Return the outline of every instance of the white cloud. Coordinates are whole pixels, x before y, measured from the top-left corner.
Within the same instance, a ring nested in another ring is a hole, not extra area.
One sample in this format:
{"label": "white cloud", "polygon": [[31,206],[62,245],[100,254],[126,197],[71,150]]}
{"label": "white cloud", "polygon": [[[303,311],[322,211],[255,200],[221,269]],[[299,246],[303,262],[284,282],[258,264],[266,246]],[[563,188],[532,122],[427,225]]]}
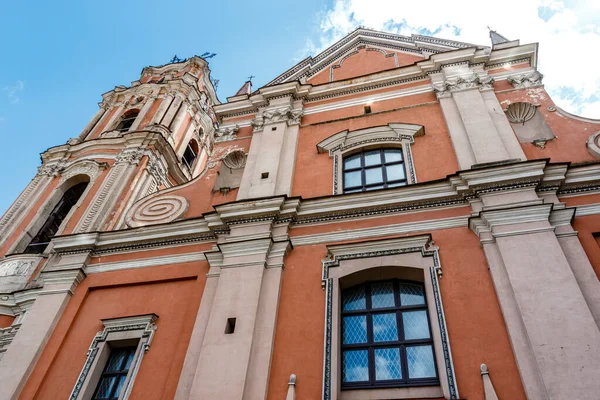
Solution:
{"label": "white cloud", "polygon": [[303,55],[316,54],[360,25],[375,29],[408,35],[426,30],[438,37],[485,45],[490,45],[487,25],[510,39],[520,39],[522,43],[540,42],[539,69],[544,75],[546,88],[556,103],[570,112],[593,118],[600,118],[600,70],[597,66],[600,60],[600,0],[508,0],[498,3],[464,0],[431,0],[427,2],[412,2],[393,0],[335,0],[332,8],[318,15],[320,31],[318,45],[309,39]]}
{"label": "white cloud", "polygon": [[8,98],[10,102],[10,103],[15,104],[19,102],[20,100],[18,94],[24,90],[25,85],[23,81],[19,80],[17,80],[14,85],[7,86],[3,88],[3,91],[6,92]]}

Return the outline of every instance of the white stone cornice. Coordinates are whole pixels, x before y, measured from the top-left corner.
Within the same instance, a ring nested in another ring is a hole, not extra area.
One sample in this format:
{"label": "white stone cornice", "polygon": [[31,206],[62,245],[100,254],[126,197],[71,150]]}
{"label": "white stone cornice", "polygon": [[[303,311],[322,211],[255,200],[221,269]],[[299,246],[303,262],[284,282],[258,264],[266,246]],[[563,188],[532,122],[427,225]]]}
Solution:
{"label": "white stone cornice", "polygon": [[366,239],[389,236],[444,229],[449,229],[463,227],[467,227],[469,216],[460,216],[448,218],[429,220],[421,220],[414,222],[395,224],[358,229],[329,232],[317,234],[298,236],[291,237],[292,245],[297,246],[319,244],[353,240]]}
{"label": "white stone cornice", "polygon": [[[486,233],[491,233],[493,238],[529,233],[534,233],[547,231],[555,229],[551,225],[530,227],[524,224],[542,222],[549,222],[550,214],[553,208],[553,204],[539,204],[539,205],[484,211],[480,212],[479,216],[470,218],[469,223],[469,227],[481,238]],[[499,231],[496,228],[513,224],[515,228],[509,231],[505,230]]]}
{"label": "white stone cornice", "polygon": [[600,214],[600,204],[588,204],[584,205],[580,205],[576,207],[576,211],[575,216],[580,217],[580,216],[595,215]]}
{"label": "white stone cornice", "polygon": [[125,261],[90,264],[85,268],[86,275],[111,271],[130,269],[167,265],[204,261],[206,258],[203,253],[197,252],[192,253],[179,254],[129,260]]}
{"label": "white stone cornice", "polygon": [[396,251],[401,252],[405,250],[415,251],[415,249],[420,249],[417,251],[426,252],[433,244],[431,235],[420,235],[389,239],[376,240],[365,242],[359,242],[337,245],[333,245],[327,246],[329,262],[336,262],[341,259],[354,257],[359,258],[368,254],[384,253],[390,251]]}

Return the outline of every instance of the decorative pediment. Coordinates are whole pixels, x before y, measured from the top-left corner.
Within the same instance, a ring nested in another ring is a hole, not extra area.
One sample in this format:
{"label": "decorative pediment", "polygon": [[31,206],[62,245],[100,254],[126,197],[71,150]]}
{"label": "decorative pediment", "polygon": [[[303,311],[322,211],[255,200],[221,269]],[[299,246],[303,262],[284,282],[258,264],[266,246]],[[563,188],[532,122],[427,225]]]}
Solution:
{"label": "decorative pediment", "polygon": [[410,54],[426,59],[431,55],[449,51],[467,48],[484,48],[473,44],[418,35],[405,36],[371,30],[360,27],[314,57],[308,57],[270,82],[266,86],[299,80],[304,81],[314,76],[328,67],[335,64],[339,65],[342,60],[361,48],[377,49],[386,53],[395,52]]}
{"label": "decorative pediment", "polygon": [[424,135],[424,127],[420,125],[399,123],[391,123],[387,125],[352,131],[343,131],[335,134],[317,144],[317,148],[320,153],[328,152],[331,154],[337,150],[343,150],[368,143],[383,143],[393,141],[400,141],[405,140],[409,142],[413,142],[413,137]]}

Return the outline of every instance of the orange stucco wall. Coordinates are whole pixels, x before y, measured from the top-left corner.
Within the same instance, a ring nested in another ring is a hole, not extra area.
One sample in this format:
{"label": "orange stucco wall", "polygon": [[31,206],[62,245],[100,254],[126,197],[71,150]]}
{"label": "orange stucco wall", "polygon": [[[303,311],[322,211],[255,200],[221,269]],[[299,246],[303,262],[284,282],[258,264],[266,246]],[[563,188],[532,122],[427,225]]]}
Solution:
{"label": "orange stucco wall", "polygon": [[[436,245],[440,247],[440,257],[443,273],[440,286],[457,380],[461,398],[470,399],[480,399],[483,389],[479,369],[480,363],[486,363],[492,371],[503,371],[494,375],[494,384],[499,398],[515,400],[526,398],[514,358],[508,335],[482,249],[475,235],[467,227],[431,232]],[[327,254],[326,245],[297,246],[287,259],[283,279],[268,397],[269,400],[284,399],[287,388],[287,379],[292,372],[298,376],[297,395],[299,399],[320,399],[322,387],[322,376],[325,292],[321,288],[321,260]]]}
{"label": "orange stucco wall", "polygon": [[589,137],[600,129],[600,123],[590,123],[567,117],[557,112],[552,112],[547,109],[554,104],[544,88],[540,87],[496,94],[504,109],[512,102],[528,102],[534,104],[539,104],[538,112],[541,112],[556,138],[547,142],[544,150],[530,143],[521,143],[522,147],[528,159],[550,158],[552,162],[574,162],[572,163],[597,160],[589,152],[586,147],[586,143]]}
{"label": "orange stucco wall", "polygon": [[[330,66],[328,66],[306,81],[314,85],[325,83],[332,81],[339,81],[391,69],[397,68],[394,56],[394,52],[387,52],[384,54],[378,50],[362,48],[355,53],[351,53]],[[399,52],[395,52],[395,56],[398,60],[398,67],[406,66],[423,60],[423,57],[413,54]],[[333,79],[330,78],[333,74]]]}
{"label": "orange stucco wall", "polygon": [[87,350],[95,334],[103,329],[101,319],[152,313],[158,314],[157,330],[149,352],[144,356],[130,399],[173,399],[205,282],[205,275],[208,270],[206,261],[159,267],[126,270],[90,275],[83,281],[70,301],[22,393],[19,399],[47,399],[68,398],[85,361]]}
{"label": "orange stucco wall", "polygon": [[3,328],[11,326],[13,321],[14,321],[14,317],[6,315],[0,315],[0,328]]}
{"label": "orange stucco wall", "polygon": [[[316,147],[319,142],[339,132],[346,130],[355,130],[397,122],[423,125],[425,129],[425,136],[415,138],[415,143],[411,146],[418,182],[424,182],[443,178],[456,172],[458,168],[453,148],[441,109],[433,94],[426,94],[400,98],[372,104],[373,114],[364,114],[363,106],[356,106],[308,116],[303,119],[303,125],[300,130],[292,195],[307,198],[332,194],[333,176],[333,159],[327,154],[318,154]],[[400,108],[411,102],[427,103],[421,106]],[[325,123],[308,125],[310,119]],[[436,162],[432,162],[434,154]]]}

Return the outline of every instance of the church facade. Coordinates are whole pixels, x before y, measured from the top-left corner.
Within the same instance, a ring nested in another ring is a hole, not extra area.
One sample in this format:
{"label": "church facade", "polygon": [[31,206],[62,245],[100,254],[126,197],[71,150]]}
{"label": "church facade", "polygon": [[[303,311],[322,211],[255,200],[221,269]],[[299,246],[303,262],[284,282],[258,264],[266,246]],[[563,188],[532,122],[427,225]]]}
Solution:
{"label": "church facade", "polygon": [[537,66],[539,45],[511,41],[492,30],[491,45],[484,46],[418,35],[404,36],[359,28],[316,56],[305,59],[257,90],[248,82],[221,104],[212,85],[207,60],[199,57],[143,69],[139,80],[104,93],[99,110],[78,137],[44,151],[38,172],[0,220],[0,399],[176,399],[298,400],[423,399],[598,399],[600,382],[600,121],[572,115],[556,106],[546,92]]}

